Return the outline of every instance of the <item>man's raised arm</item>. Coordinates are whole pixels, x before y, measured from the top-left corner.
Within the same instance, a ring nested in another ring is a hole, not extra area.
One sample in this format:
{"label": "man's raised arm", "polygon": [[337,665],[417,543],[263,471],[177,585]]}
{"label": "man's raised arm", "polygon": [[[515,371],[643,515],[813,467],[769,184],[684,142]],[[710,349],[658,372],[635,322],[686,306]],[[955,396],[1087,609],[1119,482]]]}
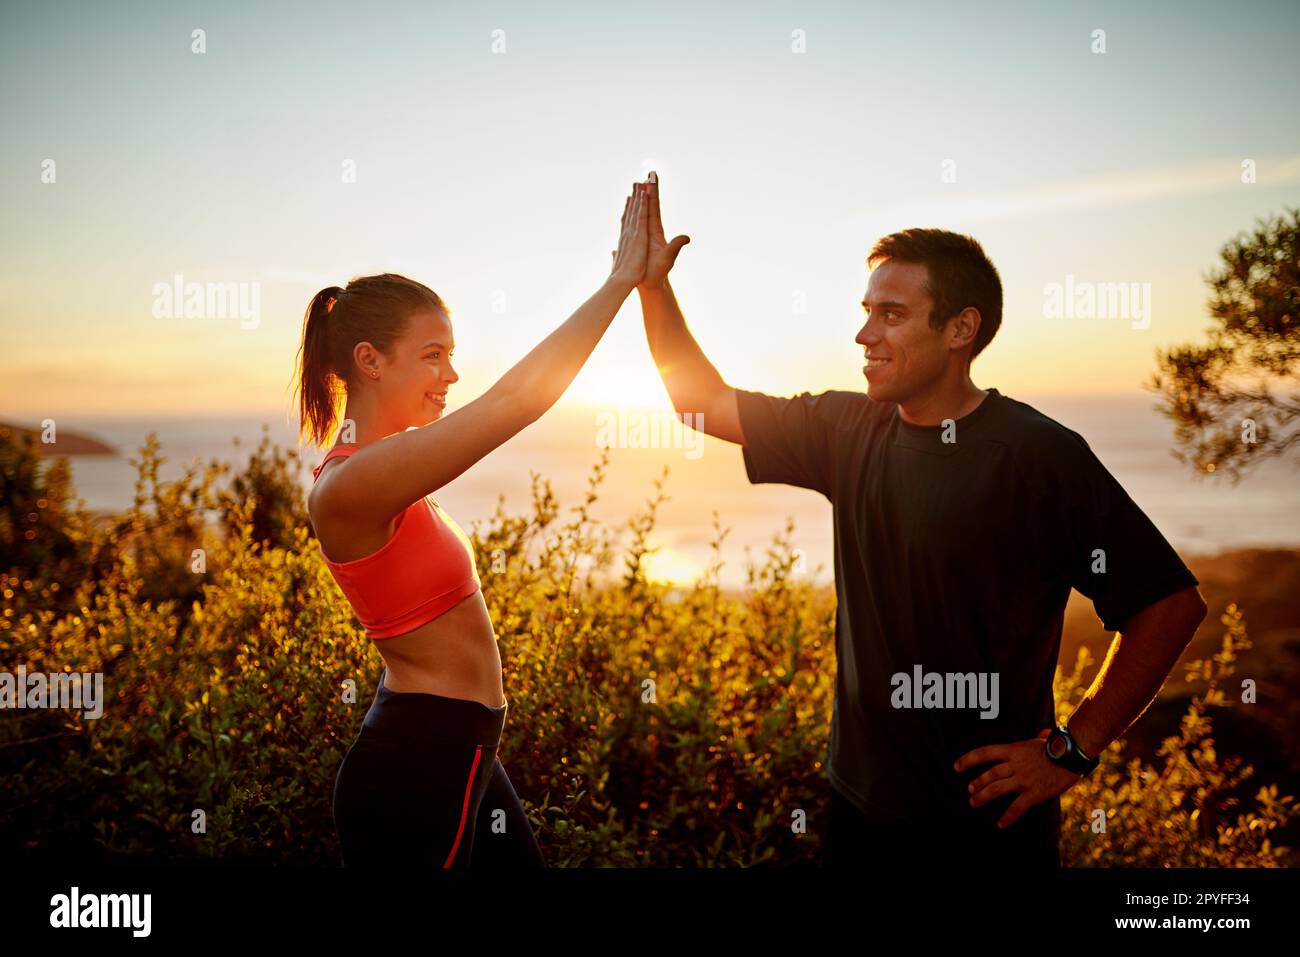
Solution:
{"label": "man's raised arm", "polygon": [[[687,236],[678,236],[670,242],[665,240],[660,213],[657,175],[652,172],[649,177],[650,221],[647,265],[643,281],[637,287],[642,306],[647,341],[653,358],[675,409],[685,424],[724,440],[744,445],[735,393],[707,358],[689,331],[667,277],[681,248],[690,241]],[[689,416],[685,413],[698,413],[702,417]]]}

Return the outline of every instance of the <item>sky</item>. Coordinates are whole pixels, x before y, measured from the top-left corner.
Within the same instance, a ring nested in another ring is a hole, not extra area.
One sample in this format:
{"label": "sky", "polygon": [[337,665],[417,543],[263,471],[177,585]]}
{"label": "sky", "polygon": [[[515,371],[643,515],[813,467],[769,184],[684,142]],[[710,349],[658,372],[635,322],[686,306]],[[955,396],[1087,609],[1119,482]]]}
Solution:
{"label": "sky", "polygon": [[[1003,329],[971,370],[977,385],[1012,394],[1130,394],[1142,389],[1159,347],[1199,339],[1207,325],[1205,275],[1230,237],[1300,201],[1300,128],[1293,109],[1300,71],[1294,52],[1300,9],[1295,3],[661,4],[613,9],[606,3],[4,3],[0,18],[0,411],[21,421],[96,411],[161,417],[258,413],[292,418],[292,374],[306,306],[317,289],[369,272],[400,271],[434,288],[452,308],[459,374],[448,411],[480,394],[596,291],[608,272],[624,195],[651,167],[660,174],[666,229],[691,236],[672,277],[692,333],[730,385],[774,393],[865,388],[857,344],[868,249],[878,236],[906,226],[937,226],[974,234],[999,268],[1006,295]],[[634,293],[563,401],[669,408],[647,350]],[[258,294],[256,322],[232,317],[160,318],[157,283],[241,283]],[[1149,292],[1149,316],[1049,316],[1049,283],[1133,283]],[[1243,182],[1243,161],[1253,161],[1256,182]]]}

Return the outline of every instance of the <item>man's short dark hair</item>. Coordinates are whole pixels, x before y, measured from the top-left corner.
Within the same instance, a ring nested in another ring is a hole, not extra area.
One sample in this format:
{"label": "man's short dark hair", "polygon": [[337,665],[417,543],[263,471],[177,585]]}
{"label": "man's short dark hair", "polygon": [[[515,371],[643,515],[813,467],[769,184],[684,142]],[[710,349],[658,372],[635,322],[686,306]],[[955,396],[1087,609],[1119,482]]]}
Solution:
{"label": "man's short dark hair", "polygon": [[967,307],[977,308],[981,318],[980,325],[972,345],[971,360],[984,349],[1000,327],[1002,310],[1002,288],[998,272],[978,242],[973,237],[939,229],[913,228],[891,234],[878,240],[867,257],[867,265],[873,269],[877,262],[888,260],[924,264],[928,271],[927,289],[935,303],[929,321],[935,329],[942,329],[947,320]]}

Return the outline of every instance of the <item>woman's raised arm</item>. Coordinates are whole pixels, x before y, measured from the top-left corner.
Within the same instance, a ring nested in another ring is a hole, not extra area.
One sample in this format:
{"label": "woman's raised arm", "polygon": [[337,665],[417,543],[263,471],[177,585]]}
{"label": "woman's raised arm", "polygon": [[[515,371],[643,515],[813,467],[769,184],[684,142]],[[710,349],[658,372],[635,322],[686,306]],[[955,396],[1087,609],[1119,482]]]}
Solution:
{"label": "woman's raised arm", "polygon": [[561,325],[515,365],[482,396],[430,424],[384,438],[357,451],[323,483],[314,503],[322,513],[345,514],[350,522],[385,524],[414,502],[444,486],[546,412],[569,387],[627,297],[642,279],[646,262],[648,212],[642,183],[637,183],[625,203],[620,238],[611,273],[602,286]]}

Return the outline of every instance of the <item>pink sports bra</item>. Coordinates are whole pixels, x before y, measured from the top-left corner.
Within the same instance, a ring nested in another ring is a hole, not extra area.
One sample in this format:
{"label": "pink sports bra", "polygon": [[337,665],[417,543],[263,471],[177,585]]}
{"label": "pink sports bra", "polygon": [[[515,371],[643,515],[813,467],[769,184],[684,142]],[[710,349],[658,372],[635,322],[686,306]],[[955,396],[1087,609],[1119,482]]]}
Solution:
{"label": "pink sports bra", "polygon": [[[335,562],[320,553],[371,639],[383,639],[405,634],[438,617],[481,587],[472,543],[454,520],[428,495],[402,511],[392,537],[375,552],[353,561]],[[315,480],[332,457],[349,455],[359,450],[356,444],[341,444],[331,448],[313,472]]]}

